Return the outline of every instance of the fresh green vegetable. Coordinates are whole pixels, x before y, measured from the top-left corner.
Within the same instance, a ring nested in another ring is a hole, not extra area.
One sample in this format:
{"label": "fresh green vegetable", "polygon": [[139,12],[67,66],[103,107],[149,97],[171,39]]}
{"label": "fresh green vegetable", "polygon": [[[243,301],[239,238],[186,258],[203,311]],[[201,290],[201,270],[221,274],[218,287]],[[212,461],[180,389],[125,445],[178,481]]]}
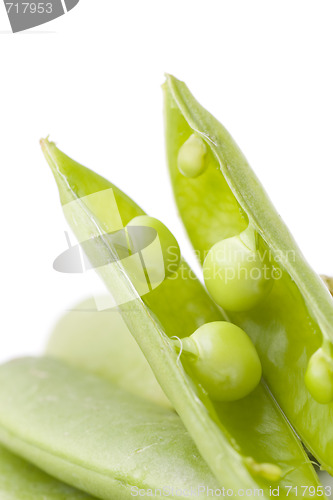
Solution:
{"label": "fresh green vegetable", "polygon": [[238,235],[217,242],[209,251],[203,265],[203,271],[205,283],[208,290],[212,297],[220,306],[229,311],[245,311],[253,308],[267,296],[273,284],[272,273],[272,268],[267,258],[260,254],[256,240],[256,235],[250,225],[247,229]]}
{"label": "fresh green vegetable", "polygon": [[[115,383],[127,391],[166,407],[172,407],[160,387],[146,359],[133,338],[117,309],[97,310],[94,299],[90,298],[78,304],[61,318],[55,326],[47,345],[46,354],[63,360],[79,368],[85,369]],[[248,394],[258,384],[261,374],[261,364],[253,345],[246,334],[236,326],[226,322],[212,322],[201,326],[191,337],[174,340],[175,348],[184,355],[187,351],[191,354],[189,360],[197,359],[198,379],[201,370],[214,370],[211,375],[217,385],[222,384],[222,395],[216,388],[216,400],[226,400],[226,391],[230,392],[229,399],[238,399]],[[232,386],[241,384],[243,378],[246,385],[239,388],[243,396],[233,397],[235,390]],[[192,356],[200,351],[202,356],[212,358],[204,361],[202,357]],[[221,363],[214,368],[216,362]],[[238,376],[233,379],[230,375]],[[248,368],[244,370],[247,362]]]}
{"label": "fresh green vegetable", "polygon": [[180,350],[181,354],[189,357],[188,364],[211,398],[217,401],[233,401],[243,398],[252,392],[259,383],[261,376],[261,363],[254,346],[245,332],[235,325],[224,321],[219,321],[202,325],[189,337],[183,338],[180,342]]}
{"label": "fresh green vegetable", "polygon": [[[136,217],[135,217],[128,223],[127,227],[137,227],[141,228],[148,227],[153,228],[157,233],[158,241],[162,254],[163,261],[160,262],[158,249],[153,248],[153,250],[144,261],[148,276],[149,281],[154,284],[159,284],[162,276],[162,280],[175,272],[179,266],[181,256],[180,253],[180,249],[176,239],[165,225],[160,221],[152,217],[145,215],[141,215]],[[143,233],[136,236],[142,246],[146,242]],[[130,248],[132,252],[136,252],[140,249],[137,248],[136,242],[130,243]]]}
{"label": "fresh green vegetable", "polygon": [[[254,342],[262,363],[264,376],[277,401],[308,448],[325,469],[333,474],[333,404],[319,404],[331,400],[333,395],[331,373],[333,329],[333,300],[322,281],[309,267],[288,230],[275,210],[255,175],[238,147],[223,126],[196,101],[185,84],[168,75],[164,88],[167,153],[171,178],[178,209],[193,245],[203,260],[212,247],[225,239],[239,235],[248,225],[256,232],[261,255],[265,255],[274,269],[274,281],[270,293],[263,296],[250,311],[228,311],[228,319],[245,330]],[[204,174],[196,179],[188,179],[179,173],[177,158],[179,150],[194,131],[205,143],[211,162]]]}
{"label": "fresh green vegetable", "polygon": [[[200,455],[178,416],[174,413],[119,389],[116,385],[80,370],[68,366],[62,362],[48,358],[25,358],[10,362],[0,367],[0,439],[7,447],[55,477],[105,500],[123,500],[133,498],[133,493],[140,489],[148,491],[170,486],[186,491],[204,485],[215,490],[219,486]],[[178,493],[175,498],[186,498],[185,494]],[[205,494],[201,492],[198,498],[206,498]]]}
{"label": "fresh green vegetable", "polygon": [[[115,258],[110,265],[96,268],[116,301],[128,327],[145,356],[162,388],[192,436],[202,456],[215,475],[220,485],[234,490],[239,488],[252,489],[263,488],[263,498],[269,498],[269,488],[272,481],[283,489],[287,485],[310,485],[315,488],[320,487],[315,473],[301,445],[264,384],[260,384],[250,395],[236,402],[224,403],[212,402],[194,375],[188,376],[190,368],[184,359],[180,361],[170,337],[177,336],[181,338],[188,336],[204,323],[225,319],[183,260],[176,275],[166,279],[161,285],[141,298],[133,286],[121,261]],[[124,226],[135,216],[143,213],[138,206],[134,215],[136,205],[117,188],[91,171],[78,165],[56,148],[54,144],[44,140],[42,144],[44,153],[51,167],[59,188],[61,201],[68,221],[80,241],[93,238],[94,245],[86,246],[90,250],[89,259],[94,262],[102,256],[113,255],[116,251],[104,233],[119,229],[119,219]],[[110,203],[105,202],[109,193],[116,204],[110,211]]]}
{"label": "fresh green vegetable", "polygon": [[333,399],[333,360],[329,353],[322,348],[319,348],[311,357],[308,363],[306,372],[305,373],[305,383],[309,391],[318,402],[322,404],[330,403]]}
{"label": "fresh green vegetable", "polygon": [[14,455],[3,447],[0,447],[0,496],[1,500],[93,500],[93,497],[72,488],[64,484],[49,476],[29,463]]}
{"label": "fresh green vegetable", "polygon": [[58,321],[53,330],[47,345],[46,355],[61,359],[75,367],[85,369],[110,381],[128,392],[136,395],[167,408],[171,408],[171,404],[165,396],[152,371],[147,361],[130,332],[119,312],[116,308],[97,311],[96,302],[92,297],[77,304]]}
{"label": "fresh green vegetable", "polygon": [[178,167],[181,173],[185,176],[190,178],[194,178],[202,174],[206,167],[206,147],[204,141],[199,137],[193,134],[185,142],[180,149],[178,155]]}

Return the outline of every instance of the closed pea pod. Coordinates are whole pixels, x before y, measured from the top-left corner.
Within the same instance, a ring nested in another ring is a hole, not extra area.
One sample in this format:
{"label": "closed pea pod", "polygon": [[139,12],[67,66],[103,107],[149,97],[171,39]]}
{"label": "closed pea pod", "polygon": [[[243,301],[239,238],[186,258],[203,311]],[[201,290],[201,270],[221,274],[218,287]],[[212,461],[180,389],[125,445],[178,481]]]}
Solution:
{"label": "closed pea pod", "polygon": [[[9,449],[27,459],[46,472],[103,500],[130,500],[133,496],[133,486],[147,491],[156,489],[173,483],[185,491],[203,484],[215,489],[218,483],[202,458],[179,417],[175,412],[159,407],[121,389],[115,384],[81,370],[71,367],[60,361],[45,357],[41,358],[22,358],[0,366],[0,440]],[[62,486],[63,496],[46,496],[47,487],[42,498],[36,496],[36,500],[92,500],[90,496],[75,494],[75,490]],[[174,496],[180,500],[187,497],[181,492]],[[200,493],[199,498],[205,498],[204,493]]]}
{"label": "closed pea pod", "polygon": [[65,484],[48,475],[38,468],[22,459],[18,456],[13,454],[0,445],[0,500],[94,500],[98,499]]}
{"label": "closed pea pod", "polygon": [[50,336],[46,349],[46,355],[52,357],[60,359],[75,367],[87,370],[115,384],[129,393],[134,394],[164,407],[171,408],[170,404],[153,374],[149,365],[123,320],[119,311],[115,308],[104,310],[97,310],[95,301],[92,297],[74,305],[74,307],[58,320]]}

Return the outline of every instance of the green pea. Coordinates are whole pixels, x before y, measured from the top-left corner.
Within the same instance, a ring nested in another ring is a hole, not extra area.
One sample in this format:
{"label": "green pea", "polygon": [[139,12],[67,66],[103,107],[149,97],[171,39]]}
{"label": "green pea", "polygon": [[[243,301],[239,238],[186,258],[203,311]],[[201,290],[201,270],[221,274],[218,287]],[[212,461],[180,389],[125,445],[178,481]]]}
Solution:
{"label": "green pea", "polygon": [[201,138],[194,134],[193,133],[181,147],[178,154],[178,168],[181,173],[186,177],[193,178],[197,177],[202,174],[205,170],[207,165],[206,160],[206,147],[204,142]]}
{"label": "green pea", "polygon": [[260,359],[255,348],[250,339],[243,330],[231,323],[222,321],[203,324],[189,337],[182,339],[182,351],[191,359],[191,367],[199,381],[212,399],[218,401],[233,401],[243,398],[253,391],[260,381],[262,372]]}
{"label": "green pea", "polygon": [[305,383],[307,388],[312,396],[318,403],[327,404],[333,401],[333,359],[325,352],[323,348],[319,348],[312,356],[309,361],[305,376]]}
{"label": "green pea", "polygon": [[266,255],[262,257],[257,249],[256,238],[254,230],[250,226],[243,232],[236,236],[222,240],[215,244],[209,251],[203,265],[203,271],[205,283],[208,290],[215,302],[225,309],[231,311],[246,311],[255,307],[269,292],[272,286],[272,268]]}
{"label": "green pea", "polygon": [[[143,250],[143,257],[146,269],[151,283],[158,283],[161,277],[168,277],[176,271],[179,265],[181,257],[180,249],[177,240],[165,225],[157,219],[146,215],[140,215],[132,219],[127,226],[148,227],[152,228],[156,230],[160,247],[162,251],[162,255],[160,255],[156,246]],[[137,251],[136,247],[136,243],[132,241],[131,245],[133,252]],[[141,241],[141,245],[145,247],[144,242]]]}

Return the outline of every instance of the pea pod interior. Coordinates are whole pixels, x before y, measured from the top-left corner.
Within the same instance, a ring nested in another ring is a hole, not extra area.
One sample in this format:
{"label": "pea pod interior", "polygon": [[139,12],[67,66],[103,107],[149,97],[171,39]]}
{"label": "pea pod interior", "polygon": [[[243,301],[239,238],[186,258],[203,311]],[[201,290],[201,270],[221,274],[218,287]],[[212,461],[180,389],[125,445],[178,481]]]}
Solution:
{"label": "pea pod interior", "polygon": [[[277,401],[304,442],[325,469],[333,474],[333,404],[319,404],[310,395],[304,383],[305,372],[311,355],[325,342],[332,346],[333,330],[333,301],[322,281],[309,267],[291,235],[274,208],[259,181],[249,166],[243,154],[223,126],[196,101],[184,83],[168,75],[164,88],[167,155],[171,179],[178,209],[194,248],[200,255],[202,262],[212,246],[221,240],[239,234],[250,224],[259,234],[261,251],[266,252],[278,274],[271,291],[255,308],[245,312],[228,312],[228,318],[247,332],[255,343],[262,362],[264,376]],[[177,154],[183,144],[194,132],[204,141],[208,149],[208,167],[202,175],[192,179],[182,176],[177,165]]]}
{"label": "pea pod interior", "polygon": [[[138,295],[121,264],[116,259],[114,265],[105,266],[98,270],[113,296],[118,299],[119,308],[128,327],[145,356],[163,390],[183,421],[207,463],[222,486],[234,489],[241,487],[252,489],[262,486],[268,498],[270,484],[268,477],[271,462],[281,468],[281,479],[274,484],[297,484],[318,485],[318,479],[300,443],[264,384],[260,385],[254,393],[236,403],[224,404],[213,404],[193,377],[185,371],[168,339],[172,336],[184,337],[189,335],[203,323],[224,319],[223,315],[210,299],[202,286],[183,260],[179,273],[165,280],[161,285],[142,297]],[[120,214],[122,224],[126,225],[134,216],[142,215],[143,210],[117,188],[107,181],[88,169],[79,165],[57,149],[53,143],[42,141],[43,150],[55,176],[68,220],[80,242],[115,228],[114,222]],[[110,211],[110,207],[99,202],[98,196],[88,196],[112,189],[117,206],[116,214]],[[96,238],[95,254],[114,252],[102,238]],[[96,255],[88,255],[93,260]]]}

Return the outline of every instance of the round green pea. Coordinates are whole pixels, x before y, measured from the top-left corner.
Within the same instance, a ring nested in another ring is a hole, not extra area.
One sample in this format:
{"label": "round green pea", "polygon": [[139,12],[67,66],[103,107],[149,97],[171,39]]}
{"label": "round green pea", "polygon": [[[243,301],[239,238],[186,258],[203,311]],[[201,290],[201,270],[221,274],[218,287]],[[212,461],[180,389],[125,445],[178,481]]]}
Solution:
{"label": "round green pea", "polygon": [[243,398],[253,391],[260,381],[262,372],[261,363],[256,350],[251,340],[243,330],[234,324],[223,321],[218,321],[205,324],[200,327],[189,337],[182,339],[183,352],[190,354],[191,366],[197,378],[212,399],[218,401],[233,401]]}
{"label": "round green pea", "polygon": [[[162,222],[155,218],[146,215],[142,215],[134,218],[129,222],[127,226],[148,227],[155,229],[157,233],[158,241],[160,246],[156,247],[156,246],[150,248],[149,251],[142,251],[144,261],[150,280],[158,282],[159,277],[163,274],[166,278],[174,273],[179,266],[181,258],[180,248],[176,239],[166,226]],[[160,249],[162,252],[162,261],[161,259]]]}
{"label": "round green pea", "polygon": [[308,390],[312,396],[318,403],[327,404],[333,401],[333,361],[329,355],[320,347],[310,358],[305,375],[305,383]]}
{"label": "round green pea", "polygon": [[214,301],[223,308],[230,311],[246,311],[255,307],[269,292],[273,283],[272,267],[266,255],[262,257],[256,247],[254,231],[250,228],[239,235],[225,239],[215,244],[208,253],[203,265],[203,271],[205,284]]}
{"label": "round green pea", "polygon": [[206,146],[204,142],[201,138],[194,134],[193,133],[181,147],[178,153],[178,168],[181,173],[186,177],[193,178],[197,177],[205,171],[206,167]]}

